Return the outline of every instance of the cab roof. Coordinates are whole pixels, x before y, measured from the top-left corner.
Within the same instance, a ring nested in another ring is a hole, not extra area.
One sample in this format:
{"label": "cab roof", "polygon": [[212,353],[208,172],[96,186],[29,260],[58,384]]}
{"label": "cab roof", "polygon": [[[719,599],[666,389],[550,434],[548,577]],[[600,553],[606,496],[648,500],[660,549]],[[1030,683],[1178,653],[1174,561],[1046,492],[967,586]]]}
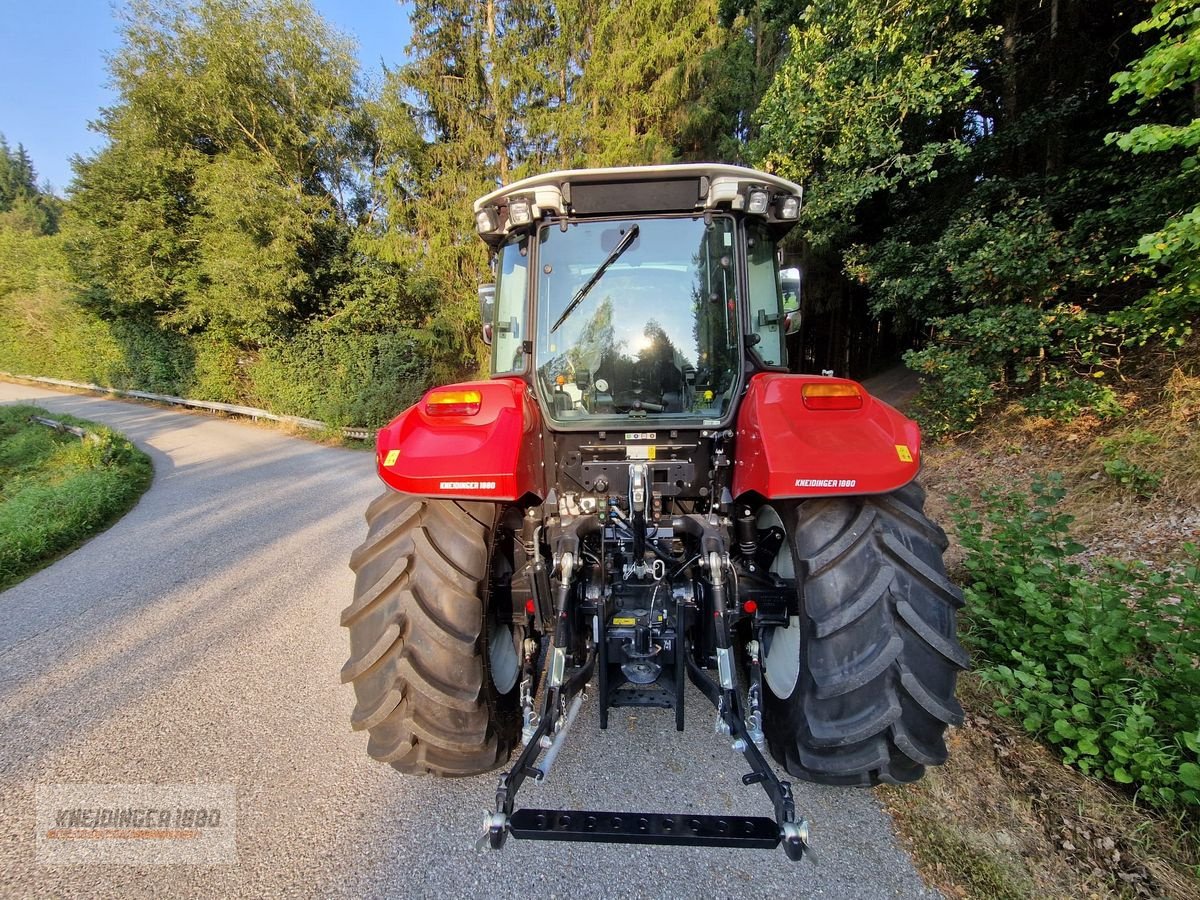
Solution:
{"label": "cab roof", "polygon": [[[791,227],[798,211],[803,188],[780,177],[746,167],[713,163],[689,163],[651,166],[561,170],[525,178],[486,194],[473,203],[479,235],[490,244],[499,244],[510,231],[529,222],[510,223],[509,208],[513,200],[527,200],[533,223],[546,215],[579,217],[700,211],[722,208],[747,212],[752,191],[763,191],[768,197],[766,209],[760,212],[770,223]],[[793,214],[785,218],[780,215],[781,204],[788,198],[796,198],[789,208]]]}

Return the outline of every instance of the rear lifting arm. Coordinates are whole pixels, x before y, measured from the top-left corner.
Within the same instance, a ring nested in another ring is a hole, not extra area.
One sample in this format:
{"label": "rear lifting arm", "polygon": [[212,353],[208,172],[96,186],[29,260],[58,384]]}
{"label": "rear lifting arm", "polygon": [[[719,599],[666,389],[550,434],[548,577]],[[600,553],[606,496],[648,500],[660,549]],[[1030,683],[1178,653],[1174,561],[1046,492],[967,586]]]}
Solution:
{"label": "rear lifting arm", "polygon": [[672,523],[676,530],[700,539],[702,569],[707,571],[715,625],[719,682],[715,682],[693,661],[691,653],[686,654],[689,677],[718,710],[718,730],[733,737],[733,748],[743,753],[752,771],[742,777],[745,785],[761,783],[774,805],[775,821],[758,817],[515,809],[516,793],[529,775],[541,780],[550,766],[535,766],[543,749],[548,749],[547,762],[555,756],[583,699],[581,694],[595,667],[597,644],[604,642],[603,615],[595,623],[600,639],[589,647],[585,661],[568,675],[566,649],[569,641],[571,583],[577,568],[582,537],[601,529],[595,516],[579,517],[552,539],[558,577],[554,585],[555,631],[548,651],[549,671],[539,724],[511,769],[499,779],[495,810],[488,813],[479,846],[501,849],[510,833],[516,838],[682,845],[774,848],[781,843],[789,859],[800,860],[808,848],[808,823],[797,819],[790,785],[777,777],[747,729],[733,655],[726,575],[728,556],[720,531],[702,516],[678,516]]}
{"label": "rear lifting arm", "polygon": [[[549,670],[539,723],[512,768],[501,777],[497,790],[495,811],[488,813],[485,824],[487,830],[479,842],[489,844],[492,849],[500,849],[505,843],[514,809],[516,793],[529,775],[540,781],[549,767],[537,768],[535,764],[543,749],[560,746],[569,724],[583,698],[579,696],[568,719],[567,706],[581,694],[591,677],[595,665],[596,645],[591,646],[583,664],[567,675],[566,652],[570,637],[570,599],[571,585],[579,557],[582,537],[601,530],[597,516],[575,518],[567,528],[558,527],[552,539],[558,577],[553,583],[554,607],[554,630],[547,652]],[[564,727],[556,727],[561,718]],[[554,740],[548,736],[556,731]]]}
{"label": "rear lifting arm", "polygon": [[761,783],[774,805],[780,840],[789,859],[800,860],[808,845],[808,826],[805,820],[797,820],[790,784],[777,777],[747,728],[733,651],[726,572],[728,561],[721,535],[704,519],[698,516],[679,517],[676,522],[683,530],[701,534],[701,566],[708,572],[714,620],[719,683],[714,683],[707,673],[696,664],[692,654],[686,654],[689,678],[717,708],[719,729],[734,738],[733,748],[742,752],[753,771],[742,777],[744,785]]}

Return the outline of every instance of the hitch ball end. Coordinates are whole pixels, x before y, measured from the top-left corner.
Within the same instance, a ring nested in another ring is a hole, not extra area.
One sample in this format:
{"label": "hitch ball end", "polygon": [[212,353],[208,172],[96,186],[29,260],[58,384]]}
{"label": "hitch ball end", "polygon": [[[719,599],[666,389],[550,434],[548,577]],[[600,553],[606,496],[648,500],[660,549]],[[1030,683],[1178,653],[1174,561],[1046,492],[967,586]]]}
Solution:
{"label": "hitch ball end", "polygon": [[815,866],[817,859],[809,844],[809,828],[807,820],[802,819],[798,822],[783,822],[780,827],[783,847],[786,855],[791,861],[799,861],[806,853],[811,861]]}
{"label": "hitch ball end", "polygon": [[508,831],[508,818],[503,812],[485,811],[484,820],[484,832],[476,843],[476,850],[482,850],[486,848],[497,850],[502,848],[506,840]]}

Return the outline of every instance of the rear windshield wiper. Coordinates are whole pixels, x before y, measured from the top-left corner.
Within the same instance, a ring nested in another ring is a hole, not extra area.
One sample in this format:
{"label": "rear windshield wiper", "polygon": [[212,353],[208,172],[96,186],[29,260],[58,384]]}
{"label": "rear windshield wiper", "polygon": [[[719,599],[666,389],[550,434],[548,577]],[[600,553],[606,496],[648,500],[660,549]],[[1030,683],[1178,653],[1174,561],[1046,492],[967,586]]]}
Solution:
{"label": "rear windshield wiper", "polygon": [[635,223],[623,237],[584,285],[578,290],[550,330],[553,334],[586,297],[605,272],[632,244],[638,235],[640,230],[639,225]]}

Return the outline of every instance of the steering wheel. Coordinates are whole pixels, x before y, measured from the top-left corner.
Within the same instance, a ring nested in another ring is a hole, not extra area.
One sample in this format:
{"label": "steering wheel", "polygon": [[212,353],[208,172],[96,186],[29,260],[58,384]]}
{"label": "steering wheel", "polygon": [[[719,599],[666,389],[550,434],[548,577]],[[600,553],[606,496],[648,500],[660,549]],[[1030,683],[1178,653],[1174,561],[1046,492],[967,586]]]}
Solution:
{"label": "steering wheel", "polygon": [[619,411],[642,410],[649,412],[663,412],[667,408],[664,404],[656,400],[647,399],[640,396],[640,390],[626,390],[614,394],[612,402],[614,410]]}

